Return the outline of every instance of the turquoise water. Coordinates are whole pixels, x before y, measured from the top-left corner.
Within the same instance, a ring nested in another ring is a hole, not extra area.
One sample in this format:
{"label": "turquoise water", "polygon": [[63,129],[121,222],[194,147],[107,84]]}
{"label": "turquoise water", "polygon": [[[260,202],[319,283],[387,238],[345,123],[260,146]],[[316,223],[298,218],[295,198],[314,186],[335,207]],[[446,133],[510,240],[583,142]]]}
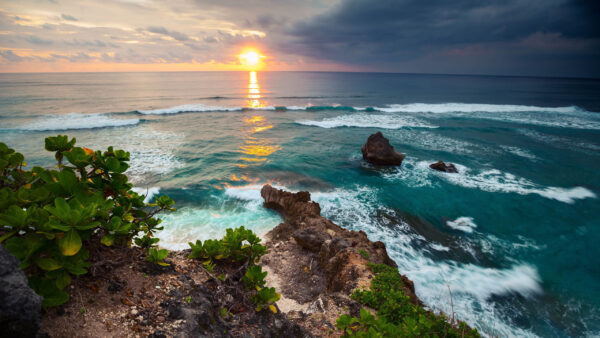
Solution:
{"label": "turquoise water", "polygon": [[[307,189],[322,206],[324,215],[349,229],[366,231],[371,239],[384,241],[401,271],[414,280],[418,296],[432,309],[449,313],[451,296],[456,315],[488,334],[504,336],[591,336],[600,334],[600,199],[600,80],[349,73],[231,73],[1,74],[0,83],[0,139],[25,154],[30,165],[51,165],[52,156],[43,150],[43,138],[60,133],[77,137],[79,144],[99,149],[112,145],[131,151],[133,165],[128,172],[136,187],[151,194],[166,193],[177,201],[178,211],[164,217],[165,230],[160,235],[164,247],[185,249],[188,241],[220,236],[228,226],[247,225],[262,235],[281,221],[279,215],[261,208],[260,187],[266,183],[292,190]],[[407,157],[401,168],[377,168],[362,161],[360,148],[370,134],[379,130]],[[427,165],[439,160],[456,163],[460,174],[432,172]]]}

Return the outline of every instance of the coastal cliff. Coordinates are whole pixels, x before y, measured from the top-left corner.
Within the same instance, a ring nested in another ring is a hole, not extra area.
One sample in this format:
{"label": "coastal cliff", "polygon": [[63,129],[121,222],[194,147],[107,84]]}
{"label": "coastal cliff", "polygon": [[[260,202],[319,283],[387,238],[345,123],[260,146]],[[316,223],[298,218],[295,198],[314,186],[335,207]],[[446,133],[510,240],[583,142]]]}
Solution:
{"label": "coastal cliff", "polygon": [[[350,231],[342,228],[320,214],[320,205],[310,200],[310,193],[304,191],[293,193],[274,188],[266,184],[261,191],[265,207],[273,209],[281,213],[285,221],[266,234],[269,253],[263,257],[261,263],[269,273],[266,280],[280,291],[282,298],[278,304],[282,311],[288,313],[289,317],[316,336],[321,336],[336,330],[336,319],[348,309],[353,316],[359,316],[360,304],[349,297],[356,288],[367,288],[375,275],[368,267],[368,263],[385,264],[396,268],[395,262],[388,255],[384,244],[380,241],[371,242],[363,231]],[[414,291],[414,284],[406,277],[402,276],[403,290],[413,304],[422,305]]]}

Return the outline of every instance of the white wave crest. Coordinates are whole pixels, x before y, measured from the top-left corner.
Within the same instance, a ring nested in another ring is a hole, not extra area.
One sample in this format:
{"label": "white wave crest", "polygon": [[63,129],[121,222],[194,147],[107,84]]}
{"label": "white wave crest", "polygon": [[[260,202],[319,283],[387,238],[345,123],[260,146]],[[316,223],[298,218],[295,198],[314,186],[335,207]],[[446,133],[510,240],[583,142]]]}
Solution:
{"label": "white wave crest", "polygon": [[474,219],[471,217],[460,217],[453,221],[447,221],[446,224],[450,227],[454,229],[469,233],[472,233],[473,231],[477,226],[474,222]]}
{"label": "white wave crest", "polygon": [[375,107],[376,110],[387,112],[423,113],[452,113],[457,112],[466,113],[483,112],[492,113],[515,112],[545,112],[572,113],[580,111],[582,110],[576,106],[558,107],[542,107],[536,106],[514,105],[482,104],[454,103],[440,103],[436,104],[420,103],[412,103],[410,104],[392,104],[386,107]]}
{"label": "white wave crest", "polygon": [[496,169],[486,170],[476,174],[472,174],[470,169],[461,165],[455,164],[459,172],[458,174],[453,174],[437,172],[435,174],[454,184],[469,188],[477,188],[486,191],[493,192],[516,193],[521,195],[536,194],[549,199],[553,199],[562,202],[572,204],[578,199],[593,198],[597,196],[591,191],[583,187],[564,188],[558,187],[543,187],[528,180]]}
{"label": "white wave crest", "polygon": [[595,198],[597,197],[595,193],[586,188],[578,186],[570,188],[556,187],[545,187],[513,174],[494,169],[490,169],[477,172],[459,164],[454,163],[459,173],[445,173],[433,170],[429,168],[429,164],[436,161],[420,161],[412,164],[410,160],[405,160],[405,164],[394,172],[381,174],[383,177],[394,182],[402,182],[412,187],[422,187],[435,185],[434,177],[441,178],[447,182],[467,188],[473,188],[491,192],[514,193],[522,195],[536,194],[545,198],[551,199],[570,204],[574,204],[577,199]]}
{"label": "white wave crest", "polygon": [[158,187],[140,188],[142,187],[136,187],[132,188],[132,190],[140,195],[145,196],[144,203],[149,203],[153,198],[156,195],[160,192],[160,188]]}
{"label": "white wave crest", "polygon": [[168,108],[157,109],[151,110],[138,110],[137,112],[142,114],[149,115],[155,115],[174,114],[186,112],[198,112],[221,111],[234,111],[241,110],[241,107],[236,107],[212,106],[201,104],[186,104],[182,105]]}
{"label": "white wave crest", "polygon": [[13,129],[32,131],[68,130],[81,129],[89,129],[111,127],[129,126],[138,124],[141,120],[136,118],[132,119],[120,119],[111,117],[105,114],[89,114],[69,113],[71,114],[58,115],[54,115],[43,117],[21,126]]}
{"label": "white wave crest", "polygon": [[320,121],[308,120],[302,120],[296,121],[296,123],[309,126],[315,126],[323,128],[352,127],[371,128],[393,129],[397,129],[409,127],[416,128],[437,128],[437,126],[432,125],[418,118],[410,116],[399,115],[367,114],[362,113],[358,114],[341,115],[336,117],[324,119]]}

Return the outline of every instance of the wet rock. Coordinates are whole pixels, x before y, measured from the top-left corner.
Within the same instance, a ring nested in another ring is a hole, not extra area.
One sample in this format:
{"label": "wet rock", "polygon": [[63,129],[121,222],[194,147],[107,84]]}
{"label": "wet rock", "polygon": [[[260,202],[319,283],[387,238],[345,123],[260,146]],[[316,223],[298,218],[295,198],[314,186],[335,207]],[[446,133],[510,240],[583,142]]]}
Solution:
{"label": "wet rock", "polygon": [[305,191],[301,191],[297,193],[293,193],[273,188],[272,186],[267,184],[261,190],[261,195],[265,201],[263,205],[267,208],[273,209],[280,212],[284,218],[288,219],[295,218],[299,216],[306,217],[315,217],[320,216],[320,208],[319,204],[311,201],[309,192]]}
{"label": "wet rock", "polygon": [[439,171],[450,173],[458,173],[458,171],[455,166],[451,163],[446,163],[442,161],[437,161],[439,162],[434,163],[429,166],[432,169]]}
{"label": "wet rock", "polygon": [[42,298],[33,291],[28,285],[27,278],[19,266],[19,261],[2,246],[0,246],[0,336],[5,337],[35,337],[40,325],[40,315]]}
{"label": "wet rock", "polygon": [[361,147],[363,159],[370,163],[377,165],[400,165],[405,157],[405,155],[395,151],[393,146],[391,146],[388,139],[383,136],[381,132],[377,132],[377,133],[370,135],[366,143]]}

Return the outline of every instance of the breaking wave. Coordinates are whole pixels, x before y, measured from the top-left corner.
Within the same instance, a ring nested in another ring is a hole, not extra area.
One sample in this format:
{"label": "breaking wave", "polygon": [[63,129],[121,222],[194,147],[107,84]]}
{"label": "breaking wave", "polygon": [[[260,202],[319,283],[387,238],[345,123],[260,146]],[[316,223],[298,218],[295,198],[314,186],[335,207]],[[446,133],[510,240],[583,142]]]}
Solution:
{"label": "breaking wave", "polygon": [[32,121],[20,126],[9,128],[14,130],[37,131],[67,130],[84,129],[89,129],[128,126],[137,125],[141,120],[137,118],[129,119],[120,119],[112,117],[106,114],[89,114],[69,113],[71,114],[45,116]]}
{"label": "breaking wave", "polygon": [[397,129],[409,127],[416,128],[437,128],[437,126],[432,125],[418,118],[405,115],[396,115],[368,114],[361,113],[355,114],[343,115],[331,118],[327,118],[320,121],[308,120],[300,120],[295,122],[299,124],[310,126],[315,126],[323,128],[352,127],[372,128],[391,129]]}

